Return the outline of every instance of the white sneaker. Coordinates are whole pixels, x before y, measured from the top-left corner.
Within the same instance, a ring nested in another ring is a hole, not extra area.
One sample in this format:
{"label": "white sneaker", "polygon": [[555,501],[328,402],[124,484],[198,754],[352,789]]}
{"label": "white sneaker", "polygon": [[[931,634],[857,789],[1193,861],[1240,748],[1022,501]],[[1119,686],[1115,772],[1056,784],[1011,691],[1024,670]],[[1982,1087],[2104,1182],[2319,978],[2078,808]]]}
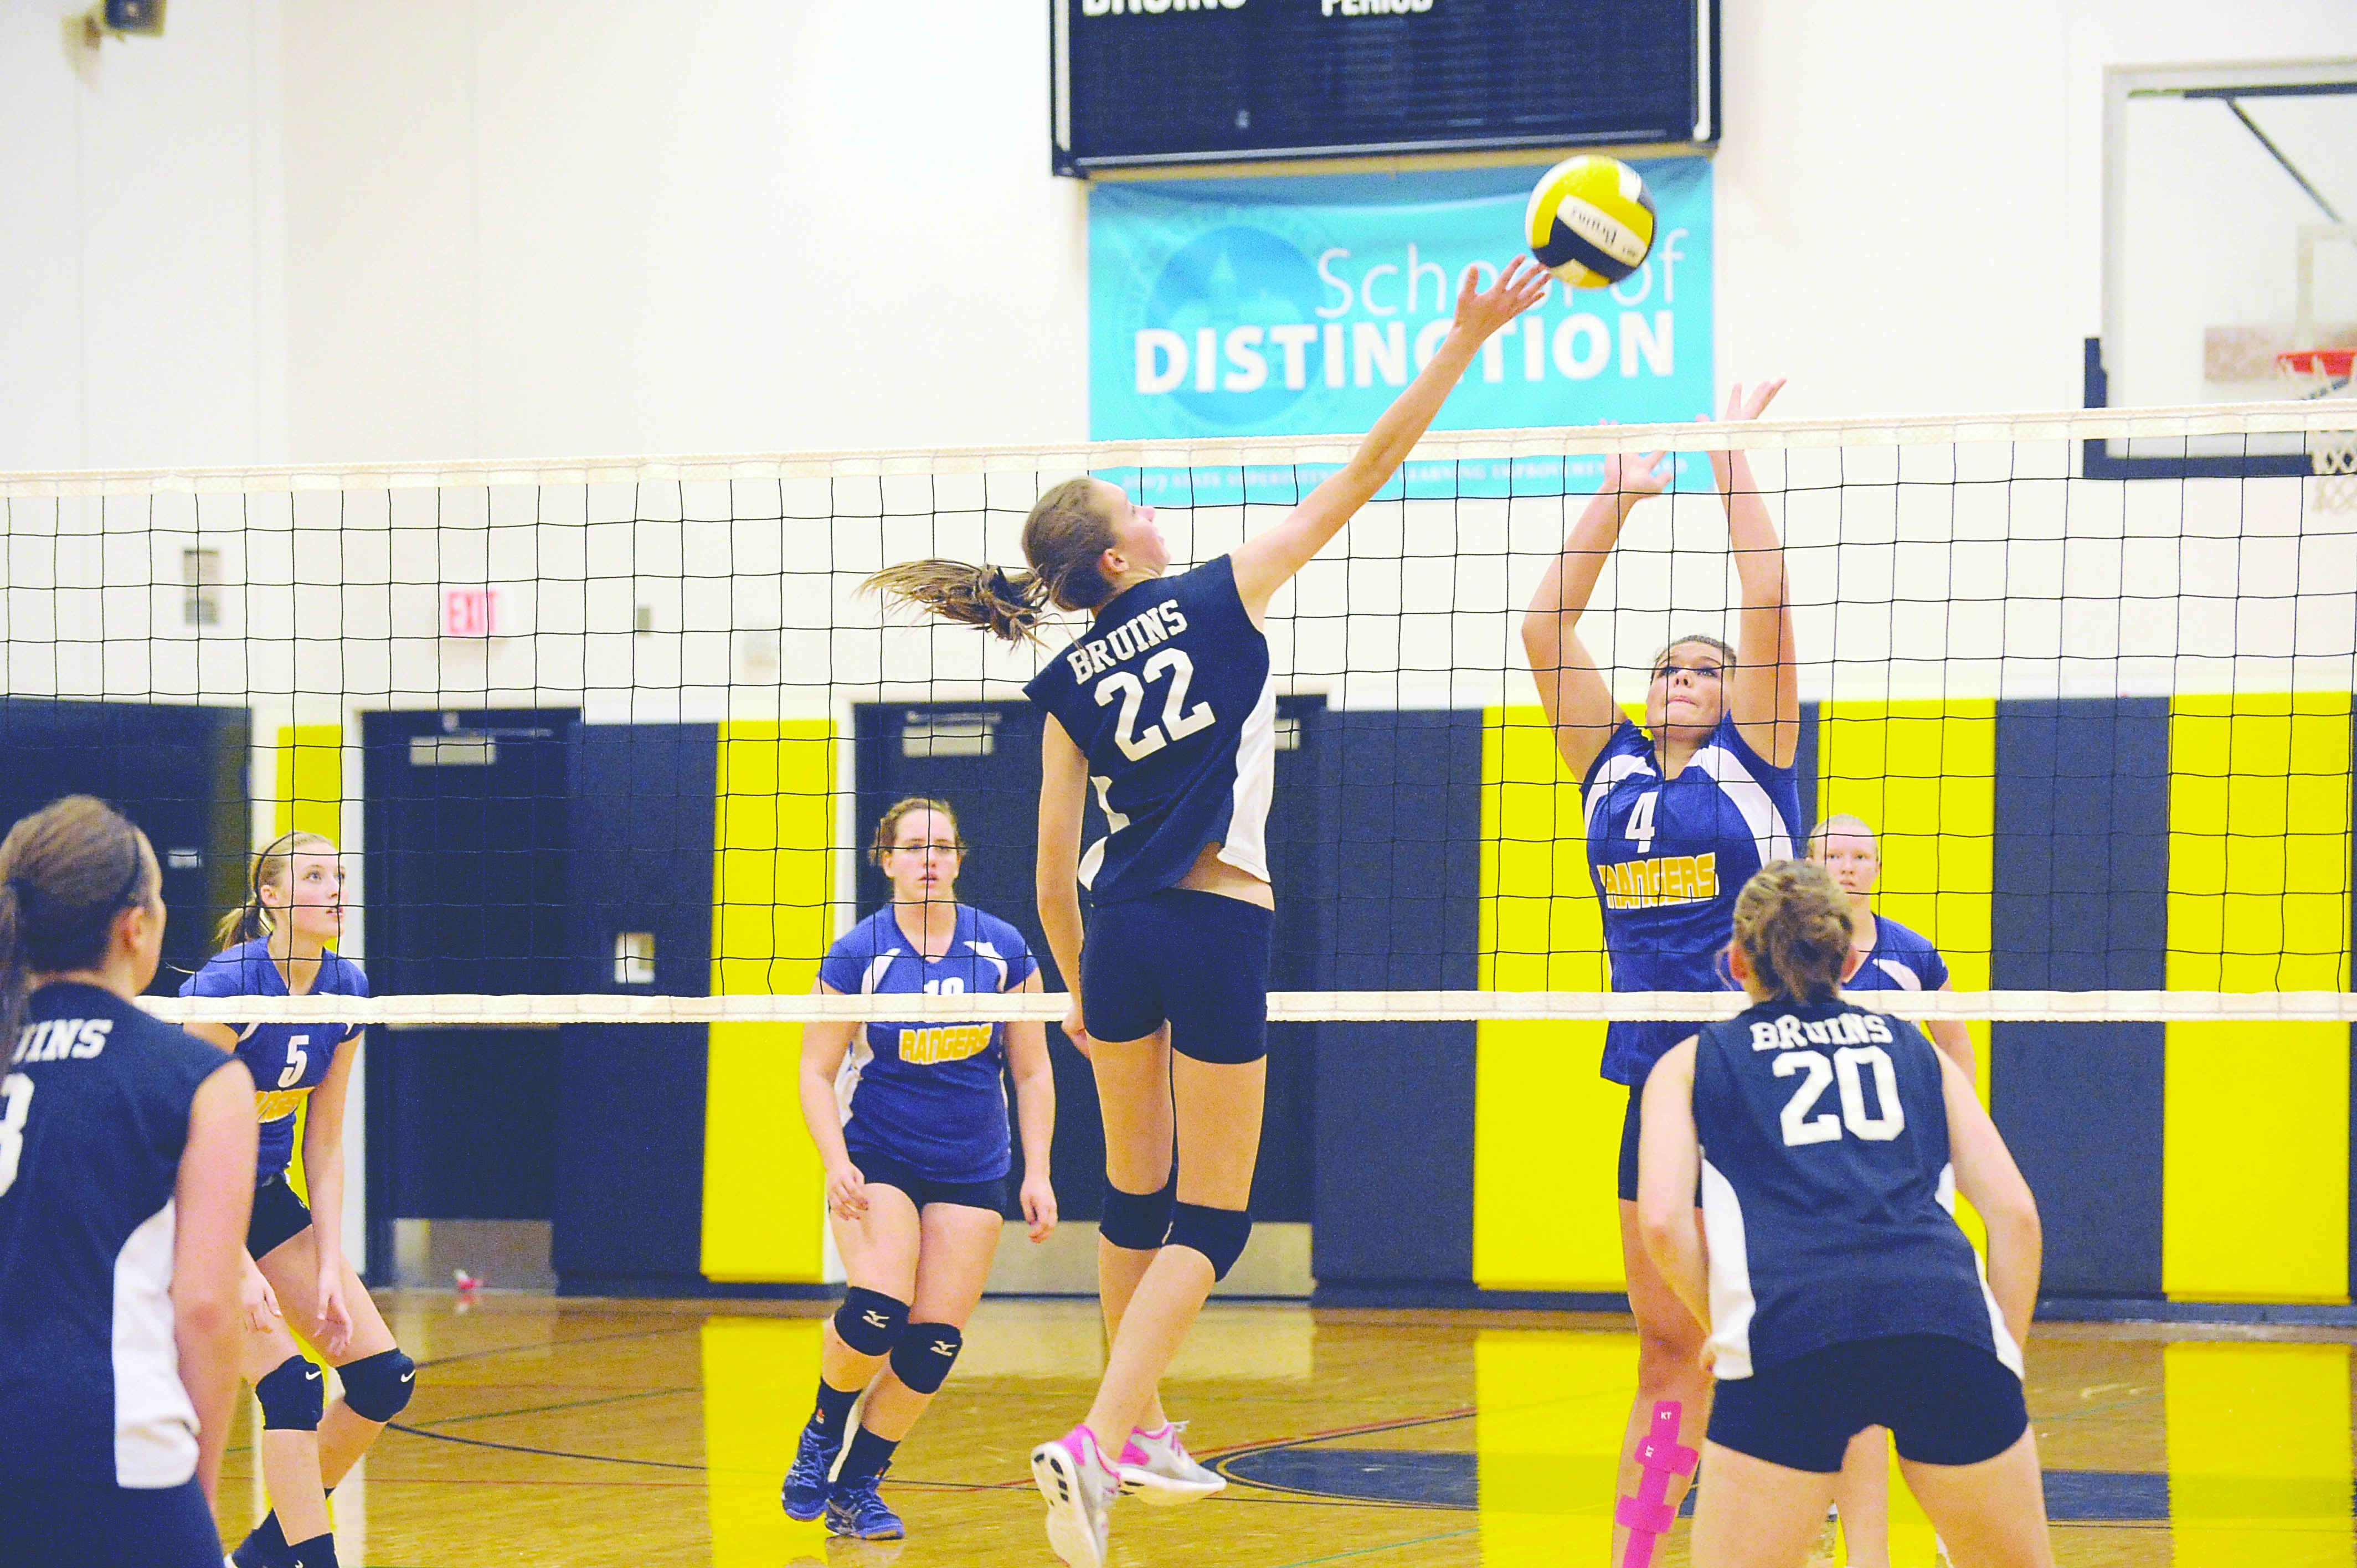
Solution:
{"label": "white sneaker", "polygon": [[1135,1429],[1121,1455],[1121,1492],[1148,1505],[1172,1505],[1196,1501],[1225,1488],[1227,1479],[1197,1462],[1184,1447],[1179,1435],[1186,1423],[1173,1422],[1154,1432]]}
{"label": "white sneaker", "polygon": [[1069,1568],[1103,1568],[1108,1543],[1110,1510],[1120,1491],[1121,1475],[1104,1455],[1092,1433],[1084,1426],[1034,1449],[1030,1458],[1035,1482],[1048,1504],[1047,1530],[1050,1546]]}

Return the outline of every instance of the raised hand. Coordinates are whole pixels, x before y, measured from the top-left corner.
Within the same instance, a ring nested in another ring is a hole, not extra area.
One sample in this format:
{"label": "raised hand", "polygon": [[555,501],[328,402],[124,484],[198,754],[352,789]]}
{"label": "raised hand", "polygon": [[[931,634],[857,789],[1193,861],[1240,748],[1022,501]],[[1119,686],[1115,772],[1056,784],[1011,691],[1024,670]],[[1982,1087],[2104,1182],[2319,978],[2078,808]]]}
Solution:
{"label": "raised hand", "polygon": [[1499,274],[1489,289],[1477,292],[1474,286],[1475,270],[1468,268],[1461,281],[1455,318],[1457,331],[1471,334],[1476,342],[1483,341],[1543,298],[1553,278],[1530,257],[1517,254]]}
{"label": "raised hand", "polygon": [[1633,505],[1636,500],[1663,493],[1674,478],[1674,463],[1665,450],[1641,454],[1608,454],[1605,459],[1603,478],[1598,494],[1623,497],[1625,505]]}
{"label": "raised hand", "polygon": [[1787,382],[1784,378],[1778,379],[1755,384],[1748,393],[1742,384],[1737,383],[1730,387],[1724,421],[1758,419]]}

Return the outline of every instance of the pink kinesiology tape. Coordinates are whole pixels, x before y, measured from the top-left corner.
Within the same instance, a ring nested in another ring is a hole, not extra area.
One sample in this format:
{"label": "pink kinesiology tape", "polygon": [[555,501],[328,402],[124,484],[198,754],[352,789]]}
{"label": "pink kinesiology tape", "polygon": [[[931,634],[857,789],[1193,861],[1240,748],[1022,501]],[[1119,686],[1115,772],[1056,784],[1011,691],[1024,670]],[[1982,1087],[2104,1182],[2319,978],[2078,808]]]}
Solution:
{"label": "pink kinesiology tape", "polygon": [[1656,1541],[1673,1526],[1677,1509],[1668,1499],[1672,1478],[1691,1476],[1698,1460],[1696,1451],[1678,1444],[1683,1408],[1679,1401],[1660,1401],[1653,1407],[1650,1433],[1638,1447],[1638,1460],[1641,1472],[1637,1496],[1618,1499],[1615,1520],[1630,1531],[1622,1568],[1649,1568]]}

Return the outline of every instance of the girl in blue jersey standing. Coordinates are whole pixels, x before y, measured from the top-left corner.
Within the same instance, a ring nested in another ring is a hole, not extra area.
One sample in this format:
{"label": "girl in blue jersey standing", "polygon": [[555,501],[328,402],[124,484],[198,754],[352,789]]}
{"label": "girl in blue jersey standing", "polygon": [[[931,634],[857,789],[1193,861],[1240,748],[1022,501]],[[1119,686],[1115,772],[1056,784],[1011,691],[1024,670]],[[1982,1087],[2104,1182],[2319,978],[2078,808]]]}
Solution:
{"label": "girl in blue jersey standing", "polygon": [[[1581,787],[1590,861],[1615,991],[1718,992],[1727,986],[1718,968],[1738,890],[1759,866],[1793,854],[1800,816],[1792,767],[1800,735],[1798,663],[1780,541],[1742,451],[1711,454],[1741,594],[1737,648],[1705,635],[1677,638],[1652,661],[1643,729],[1627,720],[1577,631],[1577,624],[1632,508],[1666,489],[1673,474],[1664,454],[1607,460],[1603,483],[1544,575],[1523,625],[1524,646],[1561,757]],[[1674,1022],[1612,1023],[1608,1029],[1602,1076],[1630,1088],[1620,1149],[1618,1190],[1624,1268],[1640,1340],[1639,1380],[1617,1481],[1618,1496],[1631,1496],[1639,1478],[1635,1455],[1657,1400],[1681,1402],[1690,1444],[1706,1411],[1710,1382],[1700,1368],[1701,1326],[1653,1267],[1635,1229],[1636,1161],[1644,1077],[1684,1031]],[[1728,420],[1756,419],[1781,388],[1781,381],[1730,392]],[[1620,1561],[1626,1533],[1616,1527],[1611,1560]]]}
{"label": "girl in blue jersey standing", "polygon": [[256,1142],[251,1080],[244,1069],[134,1005],[156,972],[166,923],[157,863],[143,833],[111,806],[81,795],[63,799],[17,822],[0,844],[0,1568],[213,1568],[221,1554],[211,1508],[235,1398],[239,1266]]}
{"label": "girl in blue jersey standing", "polygon": [[[232,1554],[236,1568],[331,1568],[337,1563],[326,1498],[413,1396],[415,1373],[341,1249],[344,1109],[361,1030],[349,1025],[198,1023],[189,1031],[235,1055],[253,1073],[262,1129],[243,1291],[248,1328],[242,1359],[263,1412],[262,1470],[273,1509]],[[246,901],[221,923],[221,950],[180,988],[190,997],[368,995],[361,967],[332,950],[342,934],[344,872],[334,843],[319,834],[284,833],[254,859]],[[343,1394],[329,1405],[321,1372],[303,1355],[288,1316],[339,1374]],[[297,1110],[306,1110],[301,1155],[309,1206],[290,1186]]]}
{"label": "girl in blue jersey standing", "polygon": [[[1052,1073],[1041,1023],[806,1024],[800,1078],[802,1115],[826,1169],[829,1219],[850,1288],[825,1330],[818,1398],[781,1492],[786,1512],[801,1521],[824,1517],[831,1533],[869,1540],[899,1540],[904,1523],[881,1499],[877,1488],[895,1451],[941,1386],[962,1348],[963,1326],[981,1297],[1002,1230],[1001,1208],[1011,1157],[1003,1073],[1011,1069],[1026,1166],[1019,1197],[1033,1242],[1044,1240],[1058,1220],[1049,1173],[1055,1107]],[[819,994],[972,994],[1039,991],[1039,966],[1013,925],[954,899],[964,847],[952,808],[938,800],[909,798],[889,808],[877,825],[871,858],[892,883],[892,902],[838,940],[821,962]],[[863,1389],[867,1397],[846,1444],[845,1424]]]}
{"label": "girl in blue jersey standing", "polygon": [[[1810,858],[1825,866],[1849,900],[1853,925],[1853,950],[1858,956],[1859,965],[1844,983],[1845,991],[1953,991],[1953,981],[1943,958],[1929,940],[1896,921],[1876,913],[1873,895],[1882,869],[1876,830],[1858,816],[1841,812],[1823,819],[1810,833]],[[1975,1075],[1975,1055],[1965,1023],[1956,1018],[1931,1020],[1927,1032],[1934,1044],[1971,1078]]]}
{"label": "girl in blue jersey standing", "polygon": [[[1691,1548],[1695,1568],[1798,1568],[1813,1548],[1848,1444],[1869,1426],[1891,1430],[1905,1476],[1959,1568],[2052,1568],[2039,1465],[2023,1395],[2021,1355],[2037,1294],[2041,1243],[2035,1201],[1967,1076],[1913,1027],[1843,1000],[1838,985],[1852,955],[1848,900],[1820,865],[1787,860],[1754,875],[1737,902],[1729,964],[1754,1004],[1732,1021],[1708,1026],[1662,1058],[1645,1087],[1639,1205],[1644,1244],[1658,1271],[1707,1329],[1717,1384]],[[1952,1211],[1960,1190],[1987,1223],[1986,1277]]]}
{"label": "girl in blue jersey standing", "polygon": [[[877,584],[945,617],[1021,640],[1049,607],[1092,613],[1092,622],[1026,690],[1044,715],[1038,878],[1040,918],[1063,976],[1079,984],[1064,1029],[1092,1061],[1105,1133],[1108,1187],[1101,1226],[1100,1283],[1112,1344],[1098,1396],[1082,1423],[1032,1454],[1051,1544],[1066,1563],[1095,1568],[1104,1560],[1110,1507],[1125,1486],[1154,1502],[1200,1497],[1220,1483],[1189,1456],[1160,1409],[1157,1385],[1214,1285],[1243,1250],[1265,1099],[1266,981],[1274,905],[1264,839],[1273,782],[1275,696],[1265,625],[1271,599],[1396,472],[1484,341],[1544,295],[1549,278],[1519,257],[1483,291],[1467,270],[1449,336],[1347,463],[1282,521],[1226,554],[1176,575],[1153,513],[1110,483],[1082,478],[1051,488],[1033,509],[1022,534],[1028,574],[931,560],[887,570]],[[1082,853],[1085,798],[1093,789],[1112,831]],[[1083,929],[1077,886],[1091,888],[1094,911]]]}

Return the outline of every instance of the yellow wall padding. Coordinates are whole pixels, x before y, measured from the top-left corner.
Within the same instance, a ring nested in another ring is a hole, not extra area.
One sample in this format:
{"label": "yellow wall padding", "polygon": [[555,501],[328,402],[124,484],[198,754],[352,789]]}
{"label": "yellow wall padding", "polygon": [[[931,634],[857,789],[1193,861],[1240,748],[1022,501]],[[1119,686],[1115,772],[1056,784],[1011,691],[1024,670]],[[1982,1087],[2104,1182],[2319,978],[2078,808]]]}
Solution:
{"label": "yellow wall padding", "polygon": [[779,1487],[796,1453],[800,1431],[814,1402],[820,1366],[822,1323],[819,1319],[723,1316],[707,1319],[701,1331],[705,1455],[714,1568],[770,1568],[784,1561],[817,1561],[825,1537],[822,1522],[798,1523],[787,1519],[780,1507]]}
{"label": "yellow wall padding", "polygon": [[[720,726],[718,747],[713,989],[716,993],[786,994],[809,992],[831,937],[836,738],[827,720],[730,723]],[[800,1028],[791,1025],[722,1023],[710,1026],[702,1255],[703,1273],[716,1282],[819,1283],[823,1277],[823,1173],[801,1122],[797,1091]]]}
{"label": "yellow wall padding", "polygon": [[2350,1350],[2346,1345],[2177,1343],[2164,1349],[2167,1442],[2174,1559],[2179,1568],[2272,1568],[2286,1563],[2352,1564],[2352,1458]]}
{"label": "yellow wall padding", "polygon": [[[1980,701],[1827,703],[1819,710],[1817,821],[1836,813],[1855,814],[1876,828],[1883,865],[1876,911],[1925,936],[1940,950],[1959,992],[1987,989],[1992,936],[1996,703]],[[1969,1025],[1985,1102],[1988,1092],[1989,1036],[1986,1022]]]}
{"label": "yellow wall padding", "polygon": [[[2239,991],[2349,988],[2351,698],[2345,692],[2179,697],[2172,705],[2168,980],[2170,988]],[[2166,1032],[2163,1287],[2171,1297],[2220,1301],[2347,1301],[2350,1031],[2340,1024],[2169,1024]]]}
{"label": "yellow wall padding", "polygon": [[274,838],[291,831],[313,832],[338,841],[342,834],[342,731],[335,725],[282,725],[277,733]]}
{"label": "yellow wall padding", "polygon": [[[1492,1289],[1619,1291],[1625,1286],[1614,1187],[1626,1090],[1598,1076],[1607,1026],[1600,1023],[1482,1022],[1478,1025],[1472,1274],[1476,1284]],[[1541,709],[1491,709],[1484,715],[1480,985],[1501,991],[1609,989],[1599,909],[1589,874],[1578,785],[1565,768]]]}
{"label": "yellow wall padding", "polygon": [[1481,1561],[1491,1568],[1529,1568],[1603,1559],[1609,1555],[1618,1466],[1636,1383],[1637,1343],[1634,1334],[1574,1334],[1538,1330],[1480,1331],[1476,1339],[1476,1434]]}

